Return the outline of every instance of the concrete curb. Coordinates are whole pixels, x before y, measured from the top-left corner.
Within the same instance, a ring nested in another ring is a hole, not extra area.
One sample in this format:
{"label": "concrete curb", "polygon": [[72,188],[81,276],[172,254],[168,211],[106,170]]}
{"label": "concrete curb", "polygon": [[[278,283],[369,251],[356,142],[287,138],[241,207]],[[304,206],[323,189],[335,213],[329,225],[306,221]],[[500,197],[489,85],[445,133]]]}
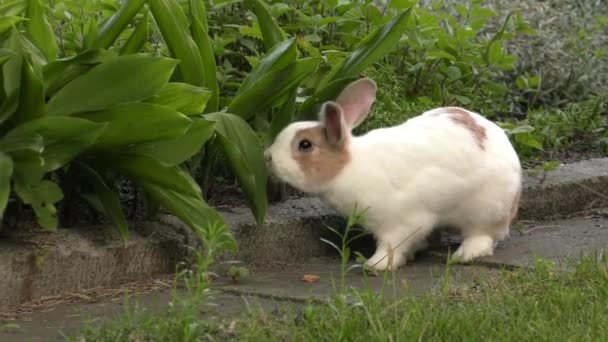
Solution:
{"label": "concrete curb", "polygon": [[[164,215],[156,222],[137,223],[133,229],[127,246],[123,246],[118,240],[114,229],[110,227],[91,227],[80,229],[60,230],[56,233],[27,236],[20,235],[0,241],[0,306],[11,306],[45,296],[69,291],[123,283],[173,272],[178,261],[189,259],[187,246],[196,244],[196,239],[187,227],[175,217]],[[234,255],[226,255],[223,259],[234,259],[246,262],[248,266],[262,268],[283,263],[288,264],[311,258],[335,254],[329,246],[321,242],[320,238],[335,239],[325,225],[338,228],[343,226],[344,220],[316,198],[297,198],[270,206],[265,226],[257,227],[248,208],[238,208],[220,211],[230,226],[239,245],[239,252]],[[588,209],[608,206],[608,158],[590,160],[562,166],[546,175],[542,181],[537,177],[525,177],[519,219],[535,220],[556,216],[571,215]],[[355,250],[363,250],[358,245]]]}

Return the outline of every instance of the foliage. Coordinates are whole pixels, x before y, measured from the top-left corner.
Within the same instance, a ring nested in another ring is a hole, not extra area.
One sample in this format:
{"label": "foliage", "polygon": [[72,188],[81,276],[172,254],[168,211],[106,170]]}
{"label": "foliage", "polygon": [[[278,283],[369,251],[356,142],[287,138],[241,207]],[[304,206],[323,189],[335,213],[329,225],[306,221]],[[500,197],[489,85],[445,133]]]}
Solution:
{"label": "foliage", "polygon": [[[544,159],[553,159],[569,153],[580,153],[588,155],[601,155],[608,152],[608,99],[604,97],[592,97],[591,99],[577,103],[568,104],[564,109],[555,109],[530,111],[526,120],[515,122],[505,123],[501,126],[512,136],[517,149],[524,159],[534,156]],[[542,155],[538,156],[538,151],[543,151]]]}
{"label": "foliage", "polygon": [[[292,119],[312,114],[320,103],[333,97],[362,71],[391,52],[407,27],[410,10],[399,11],[382,25],[366,30],[369,34],[359,42],[352,42],[352,52],[343,51],[329,63],[321,54],[309,54],[301,46],[299,38],[284,30],[274,18],[273,8],[258,0],[228,5],[245,13],[260,33],[248,48],[256,56],[245,60],[252,63],[250,70],[242,70],[235,88],[224,75],[229,57],[220,47],[230,35],[217,36],[217,20],[225,17],[225,5],[212,4],[208,15],[207,5],[201,1],[153,0],[42,1],[38,0],[1,1],[0,11],[7,15],[0,26],[2,77],[4,87],[1,98],[2,137],[0,166],[5,177],[0,185],[0,202],[2,213],[14,196],[33,207],[40,224],[49,230],[58,226],[56,203],[63,198],[65,188],[83,198],[94,208],[110,217],[125,241],[128,222],[117,194],[120,179],[126,177],[141,189],[152,202],[168,209],[197,230],[220,217],[204,201],[204,192],[188,172],[197,168],[196,161],[202,160],[202,167],[211,173],[220,152],[240,184],[258,223],[263,222],[267,205],[267,178],[262,148]],[[237,47],[249,44],[234,40]],[[306,99],[299,100],[302,88]],[[309,83],[312,76],[319,84]]]}
{"label": "foliage", "polygon": [[[130,341],[135,340],[158,341],[170,340],[183,341],[213,340],[264,341],[317,341],[436,340],[496,340],[500,341],[525,340],[605,340],[608,336],[608,259],[605,253],[597,253],[559,264],[540,258],[530,267],[479,274],[465,284],[451,282],[449,267],[442,276],[443,287],[421,295],[404,289],[403,294],[376,292],[370,288],[350,289],[339,292],[326,301],[292,304],[270,311],[259,308],[250,300],[246,302],[247,310],[242,316],[225,323],[211,319],[201,312],[202,305],[213,305],[213,298],[207,290],[204,300],[174,301],[165,315],[155,315],[142,311],[127,311],[116,320],[100,327],[88,327],[72,340],[85,341]],[[395,282],[384,286],[398,286],[399,279],[384,279]]]}
{"label": "foliage", "polygon": [[532,35],[523,35],[515,37],[506,43],[506,48],[518,57],[518,63],[510,77],[516,79],[522,76],[536,78],[532,87],[524,87],[518,82],[513,101],[522,108],[522,112],[540,107],[547,109],[554,107],[562,108],[572,102],[582,102],[594,95],[604,95],[608,93],[608,80],[605,76],[608,72],[608,8],[603,1],[588,0],[571,1],[552,0],[537,2],[502,0],[488,0],[486,6],[506,11],[518,9],[523,17],[538,34]]}

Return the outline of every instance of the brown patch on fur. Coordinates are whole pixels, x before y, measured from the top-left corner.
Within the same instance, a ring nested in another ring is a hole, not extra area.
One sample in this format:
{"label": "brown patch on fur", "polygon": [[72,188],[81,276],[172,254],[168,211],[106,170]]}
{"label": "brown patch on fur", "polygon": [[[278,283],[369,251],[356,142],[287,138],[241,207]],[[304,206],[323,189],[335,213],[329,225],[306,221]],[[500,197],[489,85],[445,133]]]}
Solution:
{"label": "brown patch on fur", "polygon": [[469,112],[461,108],[457,107],[444,107],[444,113],[448,114],[453,121],[461,125],[465,128],[470,131],[480,149],[485,150],[485,141],[487,138],[485,127],[481,126]]}
{"label": "brown patch on fur", "polygon": [[[336,177],[348,163],[351,158],[350,154],[347,149],[347,143],[343,141],[341,144],[330,144],[327,140],[325,133],[325,128],[320,126],[300,130],[296,133],[291,143],[292,153],[293,158],[297,161],[302,171],[305,175],[307,179],[316,184],[322,184]],[[299,144],[302,139],[307,139],[312,142],[313,146],[312,150],[308,152],[299,151]]]}

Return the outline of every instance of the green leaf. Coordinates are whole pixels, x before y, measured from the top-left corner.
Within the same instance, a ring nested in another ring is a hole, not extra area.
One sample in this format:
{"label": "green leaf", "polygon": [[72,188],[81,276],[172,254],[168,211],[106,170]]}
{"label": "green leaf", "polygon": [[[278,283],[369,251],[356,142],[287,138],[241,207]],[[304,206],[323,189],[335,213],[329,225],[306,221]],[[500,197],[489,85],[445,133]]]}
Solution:
{"label": "green leaf", "polygon": [[17,102],[10,102],[7,100],[18,101],[19,92],[21,85],[21,80],[23,57],[23,51],[19,32],[17,29],[13,29],[4,43],[4,47],[5,47],[15,52],[15,54],[6,61],[2,67],[2,72],[1,72],[3,84],[4,94],[6,94],[6,102],[2,104],[2,111],[0,111],[0,122],[11,116],[15,111],[17,107]]}
{"label": "green leaf", "polygon": [[5,209],[8,203],[10,192],[11,185],[10,182],[13,171],[13,164],[12,160],[9,156],[4,153],[0,151],[0,223]]}
{"label": "green leaf", "polygon": [[[187,224],[196,230],[206,231],[210,225],[220,224],[224,226],[224,220],[214,209],[208,206],[201,197],[195,197],[185,193],[181,192],[169,187],[164,187],[157,184],[140,180],[136,181],[144,190],[149,197],[159,204],[168,209],[175,215],[181,219]],[[188,174],[174,174],[175,177],[191,178]]]}
{"label": "green leaf", "polygon": [[286,100],[283,105],[273,117],[271,121],[270,132],[268,143],[272,142],[281,131],[284,128],[293,121],[295,114],[296,107],[297,87],[289,94]]}
{"label": "green leaf", "polygon": [[256,83],[269,72],[284,68],[295,61],[297,56],[296,38],[291,38],[275,45],[257,65],[247,76],[243,81],[239,89],[236,94],[237,96],[241,93],[247,90]]}
{"label": "green leaf", "polygon": [[531,133],[527,132],[525,133],[518,133],[514,135],[515,139],[516,142],[522,145],[534,148],[540,150],[542,150],[542,145]]}
{"label": "green leaf", "polygon": [[87,180],[93,187],[100,203],[103,209],[103,213],[107,215],[117,227],[122,243],[126,245],[128,238],[128,222],[123,213],[121,204],[116,192],[106,183],[101,175],[93,168],[83,163],[79,163],[78,166],[84,170],[88,175]]}
{"label": "green leaf", "polygon": [[47,61],[50,62],[57,58],[58,48],[54,33],[46,17],[45,9],[40,0],[28,0],[27,18],[29,19],[26,23],[26,29],[33,42],[44,55]]}
{"label": "green leaf", "polygon": [[490,45],[488,49],[487,59],[487,63],[490,65],[494,65],[495,64],[500,63],[503,53],[502,54],[502,49],[501,42],[497,40],[498,41],[493,41]]}
{"label": "green leaf", "polygon": [[2,48],[0,48],[0,67],[12,57],[16,54],[12,51],[8,49]]}
{"label": "green leaf", "polygon": [[106,49],[110,47],[135,16],[146,1],[147,0],[129,0],[127,1],[122,1],[121,6],[116,13],[105,22],[100,29],[99,36],[94,46],[96,48],[102,48]]}
{"label": "green leaf", "polygon": [[159,92],[168,81],[178,61],[170,59],[139,54],[133,54],[112,58],[98,65],[85,74],[74,79],[55,94],[48,103],[47,111],[49,115],[69,115],[81,112],[99,110],[118,104],[143,100],[152,96]]}
{"label": "green leaf", "polygon": [[93,146],[96,149],[108,149],[115,148],[162,139],[168,139],[178,137],[186,132],[191,123],[190,119],[182,114],[171,109],[172,108],[146,103],[127,103],[96,112],[92,112],[80,114],[79,117],[95,122],[104,123],[108,124],[102,135],[98,138]]}
{"label": "green leaf", "polygon": [[56,230],[58,222],[57,215],[57,211],[54,204],[63,198],[63,192],[56,183],[48,180],[43,180],[33,185],[24,185],[17,181],[14,188],[16,193],[24,203],[32,206],[38,218],[38,223],[44,228],[52,231]]}
{"label": "green leaf", "polygon": [[456,57],[453,55],[449,53],[442,50],[433,50],[427,52],[427,58],[430,59],[443,59],[451,61],[455,61]]}
{"label": "green leaf", "polygon": [[137,53],[142,50],[145,45],[148,41],[149,35],[148,12],[145,12],[144,16],[141,19],[135,29],[126,42],[122,47],[120,51],[120,55],[132,54]]}
{"label": "green leaf", "polygon": [[52,96],[59,90],[75,78],[84,74],[95,66],[102,62],[115,57],[114,54],[105,50],[88,50],[76,56],[55,61],[44,66],[43,69],[43,78],[47,96]]}
{"label": "green leaf", "polygon": [[276,21],[272,16],[266,4],[261,0],[245,0],[245,5],[256,15],[262,34],[264,46],[267,51],[280,42],[285,40],[286,36]]}
{"label": "green leaf", "polygon": [[188,173],[175,166],[166,166],[161,161],[149,156],[129,153],[122,153],[124,154],[110,155],[98,158],[98,160],[103,166],[116,170],[128,176],[134,181],[140,184],[146,183],[153,184],[162,188],[173,190],[193,198],[202,198],[201,191],[196,182],[190,177]]}
{"label": "green leaf", "polygon": [[339,79],[331,82],[324,87],[318,90],[311,96],[306,99],[300,108],[299,115],[299,119],[315,119],[318,113],[315,111],[320,104],[326,101],[335,100],[346,86],[358,78],[356,77],[349,77],[347,78]]}
{"label": "green leaf", "polygon": [[251,128],[247,122],[238,116],[226,113],[213,113],[205,115],[205,118],[216,122],[216,127],[217,141],[227,159],[243,190],[258,224],[262,224],[266,215],[267,205],[267,196],[266,192],[267,176],[263,153],[262,145],[257,135]]}
{"label": "green leaf", "polygon": [[214,122],[199,118],[192,118],[192,123],[188,129],[184,134],[177,138],[172,139],[155,141],[137,145],[131,151],[136,154],[149,156],[159,161],[167,166],[173,166],[178,165],[184,162],[200,151],[204,143],[211,137],[214,132]]}
{"label": "green leaf", "polygon": [[200,22],[202,30],[207,33],[208,31],[207,13],[204,2],[203,0],[189,0],[190,12],[192,19],[196,18]]}
{"label": "green leaf", "polygon": [[44,150],[44,145],[42,136],[35,134],[25,136],[23,135],[20,136],[10,135],[3,136],[0,140],[0,150],[10,154],[13,152],[27,150],[37,153],[42,153]]}
{"label": "green leaf", "polygon": [[228,108],[228,112],[236,114],[246,119],[250,118],[257,113],[263,112],[275,105],[301,83],[301,81],[316,71],[320,62],[320,58],[305,58],[300,59],[284,68],[269,72],[265,75],[251,87],[234,98]]}
{"label": "green leaf", "polygon": [[4,17],[0,17],[0,35],[2,34],[13,27],[17,24],[21,22],[26,20],[27,19],[23,17],[13,16],[6,16]]}
{"label": "green leaf", "polygon": [[22,66],[20,97],[18,108],[18,114],[16,117],[16,123],[20,123],[42,117],[45,113],[45,98],[44,87],[41,74],[33,65],[26,61],[23,61]]}
{"label": "green leaf", "polygon": [[[92,145],[99,137],[105,128],[106,124],[95,123],[84,119],[68,117],[50,117],[46,116],[41,118],[27,122],[17,127],[5,135],[2,141],[28,141],[33,135],[38,135],[43,138],[44,146],[44,151],[41,153],[44,163],[41,167],[41,171],[48,172],[58,169],[73,159]],[[18,161],[18,155],[13,158]]]}
{"label": "green leaf", "polygon": [[185,83],[172,82],[166,84],[158,94],[146,100],[146,102],[152,103],[169,107],[177,111],[186,115],[194,115],[203,113],[205,107],[211,96],[211,92],[204,88],[195,86]]}
{"label": "green leaf", "polygon": [[151,11],[166,44],[172,56],[180,60],[179,68],[182,79],[187,83],[197,86],[202,86],[205,84],[204,77],[205,70],[199,50],[189,31],[187,19],[180,4],[175,0],[150,0],[149,3]]}
{"label": "green leaf", "polygon": [[23,0],[16,0],[8,2],[6,1],[0,3],[0,17],[7,16],[12,16],[19,15],[23,13],[27,7],[27,1]]}
{"label": "green leaf", "polygon": [[398,15],[388,23],[379,27],[375,30],[363,38],[355,50],[336,67],[332,70],[322,83],[321,87],[335,80],[343,78],[356,76],[366,68],[395,49],[401,37],[407,28],[407,23],[411,9],[411,7]]}
{"label": "green leaf", "polygon": [[194,40],[198,48],[203,64],[203,86],[207,88],[211,91],[211,95],[204,112],[210,112],[217,111],[219,107],[219,87],[217,77],[217,68],[215,59],[215,55],[210,37],[204,28],[204,24],[193,13],[192,22],[192,29]]}
{"label": "green leaf", "polygon": [[88,22],[87,28],[85,36],[83,40],[83,49],[85,50],[94,48],[95,45],[99,36],[99,29],[96,17],[92,17]]}

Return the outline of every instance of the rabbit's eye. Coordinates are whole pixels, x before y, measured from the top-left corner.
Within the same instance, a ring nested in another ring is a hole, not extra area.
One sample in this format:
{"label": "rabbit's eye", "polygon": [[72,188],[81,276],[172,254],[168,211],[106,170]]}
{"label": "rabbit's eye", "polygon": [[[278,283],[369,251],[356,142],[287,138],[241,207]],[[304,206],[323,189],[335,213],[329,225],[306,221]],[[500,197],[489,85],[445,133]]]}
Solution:
{"label": "rabbit's eye", "polygon": [[313,145],[312,144],[310,140],[304,139],[299,142],[299,150],[303,152],[307,152],[311,150]]}

